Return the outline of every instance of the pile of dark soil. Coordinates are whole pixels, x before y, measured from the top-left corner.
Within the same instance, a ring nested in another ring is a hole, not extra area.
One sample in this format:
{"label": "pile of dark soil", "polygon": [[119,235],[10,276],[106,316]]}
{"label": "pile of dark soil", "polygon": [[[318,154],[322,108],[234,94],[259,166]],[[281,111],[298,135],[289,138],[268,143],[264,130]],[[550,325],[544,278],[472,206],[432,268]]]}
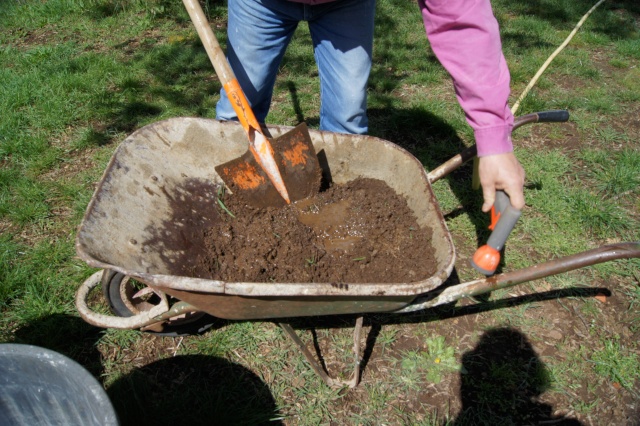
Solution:
{"label": "pile of dark soil", "polygon": [[219,216],[205,232],[205,250],[196,261],[196,269],[207,278],[232,282],[303,282],[393,283],[421,281],[432,276],[437,269],[431,242],[431,229],[420,228],[404,197],[398,195],[384,181],[361,178],[343,185],[334,185],[314,197],[280,208],[258,209],[243,203],[240,198],[229,195],[224,197],[223,204],[231,214],[220,208]]}

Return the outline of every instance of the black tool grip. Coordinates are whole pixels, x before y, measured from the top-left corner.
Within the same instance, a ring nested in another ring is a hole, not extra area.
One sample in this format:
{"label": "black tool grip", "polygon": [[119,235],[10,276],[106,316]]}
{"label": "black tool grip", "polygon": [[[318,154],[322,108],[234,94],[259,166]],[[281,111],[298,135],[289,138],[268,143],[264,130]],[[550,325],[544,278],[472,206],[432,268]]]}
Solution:
{"label": "black tool grip", "polygon": [[569,112],[566,110],[552,110],[548,111],[537,112],[538,118],[538,122],[564,122],[568,121],[569,117]]}
{"label": "black tool grip", "polygon": [[524,125],[529,123],[550,122],[565,122],[569,120],[569,112],[566,110],[552,110],[548,111],[543,111],[532,113],[517,117],[514,120],[513,131],[520,127]]}

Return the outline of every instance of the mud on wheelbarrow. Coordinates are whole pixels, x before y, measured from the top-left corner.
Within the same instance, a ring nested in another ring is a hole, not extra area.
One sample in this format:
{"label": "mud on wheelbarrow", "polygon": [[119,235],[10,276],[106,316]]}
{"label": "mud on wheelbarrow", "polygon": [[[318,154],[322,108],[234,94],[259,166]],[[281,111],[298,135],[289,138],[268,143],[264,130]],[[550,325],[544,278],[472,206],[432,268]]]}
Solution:
{"label": "mud on wheelbarrow", "polygon": [[[77,234],[76,249],[79,256],[91,266],[100,269],[81,285],[76,295],[76,305],[84,321],[103,328],[138,329],[172,335],[206,331],[215,318],[239,320],[259,320],[341,314],[400,313],[422,310],[520,283],[615,259],[640,257],[640,242],[624,243],[606,246],[519,270],[443,288],[442,284],[452,272],[455,260],[455,246],[430,185],[476,155],[473,146],[429,173],[417,159],[396,144],[370,136],[337,134],[310,130],[311,138],[327,180],[340,184],[362,177],[383,180],[397,193],[405,197],[420,226],[432,228],[437,272],[431,276],[415,282],[383,283],[277,283],[229,282],[190,277],[188,273],[190,263],[203,247],[201,230],[209,225],[222,181],[213,168],[239,156],[246,150],[246,138],[239,123],[197,118],[174,118],[144,126],[124,140],[113,155],[91,200]],[[356,365],[351,381],[343,382],[331,378],[316,361],[289,324],[279,323],[302,351],[314,370],[331,386],[358,384],[359,341],[363,318],[359,316],[354,333]],[[87,303],[90,290],[102,286],[104,295],[115,315],[103,315],[91,309]],[[545,112],[518,117],[515,127],[537,121],[566,121],[567,112]],[[291,128],[270,126],[269,132],[276,137]]]}

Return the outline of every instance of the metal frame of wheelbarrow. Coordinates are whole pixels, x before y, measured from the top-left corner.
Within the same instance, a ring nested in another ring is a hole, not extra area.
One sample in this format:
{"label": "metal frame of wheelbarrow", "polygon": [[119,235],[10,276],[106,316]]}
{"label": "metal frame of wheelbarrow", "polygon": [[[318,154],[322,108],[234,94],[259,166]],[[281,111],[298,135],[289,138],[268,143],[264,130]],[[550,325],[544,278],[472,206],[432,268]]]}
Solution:
{"label": "metal frame of wheelbarrow", "polygon": [[[289,323],[278,323],[300,349],[316,373],[330,386],[355,386],[359,383],[360,365],[360,336],[363,324],[362,314],[375,312],[404,313],[427,309],[513,285],[608,261],[640,257],[640,242],[614,244],[546,262],[526,268],[444,288],[440,285],[453,269],[453,252],[438,274],[417,287],[408,283],[395,285],[392,294],[384,297],[383,287],[373,284],[355,285],[325,284],[319,283],[305,286],[283,283],[267,286],[248,283],[228,283],[135,271],[99,259],[98,254],[90,252],[85,240],[94,238],[96,232],[110,232],[100,223],[87,225],[97,227],[89,232],[83,227],[94,219],[119,214],[118,207],[106,212],[103,204],[111,203],[108,192],[112,183],[112,172],[135,174],[129,183],[155,194],[150,183],[138,182],[142,176],[165,190],[170,177],[140,171],[132,171],[115,154],[90,204],[78,234],[77,252],[89,265],[105,269],[104,273],[113,270],[132,277],[153,289],[161,296],[161,303],[149,310],[130,317],[117,317],[99,314],[90,309],[87,303],[89,292],[102,283],[103,271],[96,272],[81,285],[76,295],[76,306],[82,318],[93,325],[106,328],[139,329],[166,321],[186,313],[206,311],[200,301],[204,296],[214,304],[230,303],[238,307],[238,301],[255,308],[253,312],[229,313],[228,319],[258,319],[321,315],[323,307],[330,307],[328,314],[354,313],[359,315],[354,332],[355,370],[349,382],[332,378],[315,359]],[[168,139],[168,135],[184,131],[182,122],[170,121],[139,130],[135,137],[145,141],[160,137],[162,148],[176,146],[176,142]],[[430,184],[445,176],[475,156],[475,148],[471,147],[426,175],[428,191],[425,195],[431,198]],[[119,149],[126,155],[148,156],[152,165],[154,156],[165,158],[166,152],[152,152],[159,147],[124,144]],[[545,112],[518,117],[515,127],[536,121],[562,121]],[[127,246],[116,248],[122,256],[129,256],[128,246],[139,246],[139,242],[132,239],[124,243],[107,239],[107,243]],[[451,239],[441,214],[434,200],[427,200],[435,206],[436,219],[445,231],[448,245]],[[121,224],[127,230],[132,224],[115,216],[108,225]],[[207,141],[190,141],[201,145],[195,148],[195,154],[206,148]],[[383,141],[394,154],[403,150],[389,142]],[[277,312],[280,300],[294,309]],[[234,129],[233,124],[220,124],[221,133]],[[180,301],[169,305],[165,292]],[[205,284],[217,293],[201,294]],[[318,306],[321,310],[307,315],[303,313]],[[323,139],[335,138],[329,134],[320,134]],[[193,161],[200,161],[205,155],[198,155]],[[198,164],[194,172],[206,166]],[[234,156],[233,148],[225,155]],[[272,311],[262,315],[262,308]],[[193,120],[195,126],[204,121]],[[334,145],[340,145],[341,141],[337,138]],[[325,147],[331,151],[331,141]],[[150,208],[137,204],[136,208]],[[340,294],[346,294],[347,302]],[[184,149],[194,150],[193,146]],[[413,164],[418,161],[412,157]]]}

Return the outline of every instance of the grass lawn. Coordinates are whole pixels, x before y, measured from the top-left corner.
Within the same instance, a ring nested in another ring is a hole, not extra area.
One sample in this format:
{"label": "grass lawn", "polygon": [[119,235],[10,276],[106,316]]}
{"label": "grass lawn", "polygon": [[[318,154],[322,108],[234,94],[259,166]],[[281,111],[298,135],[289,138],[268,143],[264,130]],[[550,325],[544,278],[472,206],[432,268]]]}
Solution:
{"label": "grass lawn", "polygon": [[[173,117],[214,117],[220,84],[180,0],[4,0],[0,10],[0,202],[0,342],[26,343],[50,348],[77,360],[105,386],[123,424],[237,424],[334,425],[539,424],[552,424],[566,417],[587,425],[637,425],[640,412],[640,260],[618,260],[549,277],[438,308],[404,315],[368,314],[364,321],[362,383],[354,389],[332,389],[322,382],[279,326],[271,321],[217,321],[202,335],[170,337],[137,331],[94,328],[79,317],[73,298],[78,286],[96,271],[75,256],[75,233],[109,160],[123,139],[143,126]],[[572,114],[568,123],[531,124],[514,132],[515,152],[527,172],[526,207],[508,242],[500,269],[505,272],[612,243],[640,241],[640,5],[634,0],[602,2],[520,103],[517,115],[564,108]],[[378,0],[373,65],[369,86],[370,134],[407,148],[429,171],[473,143],[473,135],[457,103],[450,80],[431,52],[416,3],[409,0]],[[504,52],[512,74],[512,105],[544,62],[561,45],[593,3],[582,0],[492,1],[501,28]],[[469,257],[487,238],[488,217],[480,211],[482,195],[472,188],[472,166],[468,164],[433,186],[456,246],[457,260],[449,284],[480,278],[469,265]],[[300,25],[281,66],[268,124],[294,125],[303,120],[313,129],[319,122],[319,83],[307,27]],[[292,324],[310,347],[317,346],[331,374],[348,375],[352,368],[353,316],[294,319]],[[220,2],[202,3],[223,48],[226,42],[226,7]]]}

